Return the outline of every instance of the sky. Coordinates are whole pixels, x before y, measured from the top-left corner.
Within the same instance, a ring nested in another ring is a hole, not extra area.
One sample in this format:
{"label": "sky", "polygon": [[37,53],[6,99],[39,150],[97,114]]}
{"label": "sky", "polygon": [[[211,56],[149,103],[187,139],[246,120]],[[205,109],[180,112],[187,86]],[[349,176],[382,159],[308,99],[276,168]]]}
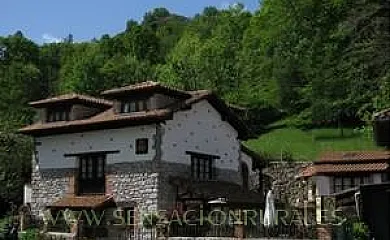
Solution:
{"label": "sky", "polygon": [[[64,0],[59,1],[51,0],[40,0],[36,1],[26,0],[0,0],[0,36],[7,36],[21,30],[24,35],[39,44],[59,41],[71,33],[76,41],[87,41],[95,38],[99,38],[104,34],[114,35],[124,30],[126,25],[126,21],[130,19],[140,21],[146,12],[158,7],[165,7],[171,12],[190,17],[201,12],[207,6],[215,6],[218,8],[225,8],[237,1],[221,0],[143,0]],[[239,2],[244,4],[247,9],[253,11],[258,7],[259,0],[241,0]]]}

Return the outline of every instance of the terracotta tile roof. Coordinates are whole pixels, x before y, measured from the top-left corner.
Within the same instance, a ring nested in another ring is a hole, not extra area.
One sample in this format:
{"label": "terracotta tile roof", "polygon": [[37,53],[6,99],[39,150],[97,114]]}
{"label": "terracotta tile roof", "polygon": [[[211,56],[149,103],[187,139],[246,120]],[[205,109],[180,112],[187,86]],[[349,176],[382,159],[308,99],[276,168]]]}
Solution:
{"label": "terracotta tile roof", "polygon": [[331,174],[353,172],[378,172],[385,171],[389,170],[390,158],[390,151],[341,151],[339,152],[326,152],[321,155],[318,160],[313,163],[314,164],[301,170],[298,176],[301,177],[308,177],[316,175],[327,174]]}
{"label": "terracotta tile roof", "polygon": [[316,168],[313,166],[309,166],[307,167],[306,167],[300,170],[300,171],[297,177],[310,177],[316,175]]}
{"label": "terracotta tile roof", "polygon": [[388,169],[389,165],[388,163],[366,163],[361,164],[338,164],[340,165],[327,164],[315,166],[317,174],[318,173],[323,173],[344,172],[373,172],[384,171]]}
{"label": "terracotta tile roof", "polygon": [[96,208],[104,206],[107,204],[113,203],[113,197],[111,196],[97,195],[87,195],[83,196],[66,196],[51,204],[50,207],[64,208],[68,207],[75,208]]}
{"label": "terracotta tile roof", "polygon": [[62,102],[73,101],[82,102],[92,104],[102,105],[109,106],[109,107],[113,106],[113,102],[104,99],[92,97],[91,96],[83,95],[73,93],[71,94],[66,94],[57,96],[50,98],[45,99],[31,102],[28,104],[34,107],[42,107],[50,105],[54,103],[58,103]]}
{"label": "terracotta tile roof", "polygon": [[389,163],[363,163],[359,164],[323,164],[310,166],[302,170],[299,175],[301,177],[310,177],[316,175],[342,173],[368,172],[380,172],[385,171],[389,169]]}
{"label": "terracotta tile roof", "polygon": [[[185,93],[187,97],[163,109],[157,109],[131,113],[127,114],[121,114],[115,113],[113,107],[92,117],[86,119],[70,121],[63,121],[44,123],[36,123],[18,130],[20,133],[32,135],[46,135],[50,134],[78,132],[90,130],[116,128],[139,125],[143,125],[160,122],[166,120],[172,119],[172,114],[177,111],[186,110],[199,101],[206,100],[221,114],[222,118],[230,123],[238,131],[240,139],[248,139],[248,130],[246,126],[229,108],[226,104],[213,93],[207,90],[203,90],[186,92],[177,90],[173,90],[158,83],[152,82],[147,82],[121,88],[123,90],[112,90],[105,91],[108,93],[138,89],[152,88],[156,86],[171,90],[176,92]],[[55,98],[33,102],[32,105],[52,103],[72,99],[81,99],[98,102],[106,100],[78,95],[64,95]],[[112,104],[109,100],[106,104]]]}
{"label": "terracotta tile roof", "polygon": [[20,133],[29,134],[33,135],[36,134],[41,135],[50,134],[54,132],[57,133],[82,131],[87,129],[92,130],[106,128],[117,128],[127,126],[143,125],[170,119],[172,111],[165,109],[159,109],[142,112],[138,112],[129,114],[115,114],[112,108],[95,116],[87,119],[68,121],[61,121],[45,123],[36,123],[25,127],[19,130]]}
{"label": "terracotta tile roof", "polygon": [[346,151],[342,152],[326,152],[320,155],[319,159],[314,163],[339,163],[346,162],[344,163],[357,162],[373,162],[377,161],[390,160],[390,151]]}
{"label": "terracotta tile roof", "polygon": [[138,83],[131,85],[124,86],[119,88],[111,89],[102,92],[101,94],[104,96],[116,95],[120,94],[138,92],[158,91],[162,91],[169,94],[185,97],[190,97],[189,93],[188,92],[164,85],[158,82],[150,81],[146,81],[144,82]]}
{"label": "terracotta tile roof", "polygon": [[147,81],[139,83],[138,83],[117,88],[106,90],[101,93],[103,95],[113,94],[114,93],[126,91],[141,90],[153,88],[161,85],[160,83],[152,81]]}

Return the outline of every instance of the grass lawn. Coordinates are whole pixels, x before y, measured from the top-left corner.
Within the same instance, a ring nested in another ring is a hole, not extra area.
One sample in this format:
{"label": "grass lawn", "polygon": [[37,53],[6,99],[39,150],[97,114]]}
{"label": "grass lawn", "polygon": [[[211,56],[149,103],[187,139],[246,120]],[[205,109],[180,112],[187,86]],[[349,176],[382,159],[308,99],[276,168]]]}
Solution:
{"label": "grass lawn", "polygon": [[246,142],[247,146],[256,151],[267,153],[276,158],[280,158],[281,152],[285,151],[291,154],[294,159],[298,161],[314,161],[320,152],[332,150],[336,151],[345,150],[378,150],[382,148],[376,147],[373,138],[372,131],[368,130],[362,130],[344,129],[344,136],[342,137],[339,129],[334,129],[330,128],[324,129],[314,129],[306,131],[294,128],[279,128],[281,129],[276,129],[260,136],[259,138],[250,140]]}

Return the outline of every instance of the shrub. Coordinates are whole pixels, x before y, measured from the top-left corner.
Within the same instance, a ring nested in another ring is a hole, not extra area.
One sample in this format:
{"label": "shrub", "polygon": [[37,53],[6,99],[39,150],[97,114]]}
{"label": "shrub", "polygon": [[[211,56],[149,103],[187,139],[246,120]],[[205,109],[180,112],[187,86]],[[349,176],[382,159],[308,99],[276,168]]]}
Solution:
{"label": "shrub", "polygon": [[369,231],[367,225],[362,222],[354,222],[352,225],[352,233],[355,239],[358,240],[363,240],[368,239],[368,233]]}
{"label": "shrub", "polygon": [[30,228],[32,229],[27,229],[24,233],[20,233],[19,235],[19,239],[22,240],[36,240],[40,239],[39,236],[39,230],[34,228]]}
{"label": "shrub", "polygon": [[149,213],[151,214],[147,214],[143,215],[142,222],[143,226],[148,229],[152,228],[156,226],[159,220],[159,215],[158,215],[155,213]]}

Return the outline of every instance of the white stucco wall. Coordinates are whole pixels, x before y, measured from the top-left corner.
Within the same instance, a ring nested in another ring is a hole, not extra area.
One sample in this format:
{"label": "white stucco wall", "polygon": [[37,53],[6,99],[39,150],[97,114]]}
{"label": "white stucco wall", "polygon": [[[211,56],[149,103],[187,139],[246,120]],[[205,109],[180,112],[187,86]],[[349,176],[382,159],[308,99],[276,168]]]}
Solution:
{"label": "white stucco wall", "polygon": [[[315,178],[317,189],[317,194],[322,195],[327,195],[332,194],[334,193],[333,186],[333,177],[331,176],[316,176]],[[374,184],[380,183],[382,182],[382,178],[381,173],[375,173],[373,174],[372,175],[372,183],[376,183]],[[365,184],[370,184],[370,182],[369,182]]]}
{"label": "white stucco wall", "polygon": [[[74,154],[87,152],[106,151],[120,151],[119,153],[107,155],[107,164],[129,162],[148,160],[152,160],[155,155],[155,143],[156,125],[147,125],[145,126],[141,126],[118,129],[111,129],[87,132],[82,133],[66,134],[50,136],[36,138],[35,140],[38,144],[36,145],[37,155],[39,162],[39,168],[45,169],[56,168],[72,168],[76,167],[76,157],[65,157],[64,154]],[[148,138],[149,140],[148,154],[140,155],[135,155],[135,142],[137,138]]]}
{"label": "white stucco wall", "polygon": [[191,109],[174,113],[173,120],[168,121],[163,125],[164,133],[162,139],[162,160],[170,162],[179,163],[190,164],[190,155],[186,154],[186,151],[190,151],[219,156],[221,158],[216,160],[216,168],[225,169],[239,170],[239,142],[237,138],[238,134],[236,130],[226,121],[222,121],[219,112],[210,105],[206,99],[193,105]]}
{"label": "white stucco wall", "polygon": [[252,169],[252,157],[251,157],[247,154],[246,153],[241,151],[240,153],[241,155],[241,162],[245,163],[248,167],[249,183],[249,188],[252,189],[259,187],[259,175],[260,173],[257,169],[257,172]]}
{"label": "white stucco wall", "polygon": [[321,196],[325,195],[329,195],[333,193],[332,188],[331,190],[332,182],[332,177],[328,176],[315,176],[314,179],[315,179],[316,187],[316,195],[320,195]]}

